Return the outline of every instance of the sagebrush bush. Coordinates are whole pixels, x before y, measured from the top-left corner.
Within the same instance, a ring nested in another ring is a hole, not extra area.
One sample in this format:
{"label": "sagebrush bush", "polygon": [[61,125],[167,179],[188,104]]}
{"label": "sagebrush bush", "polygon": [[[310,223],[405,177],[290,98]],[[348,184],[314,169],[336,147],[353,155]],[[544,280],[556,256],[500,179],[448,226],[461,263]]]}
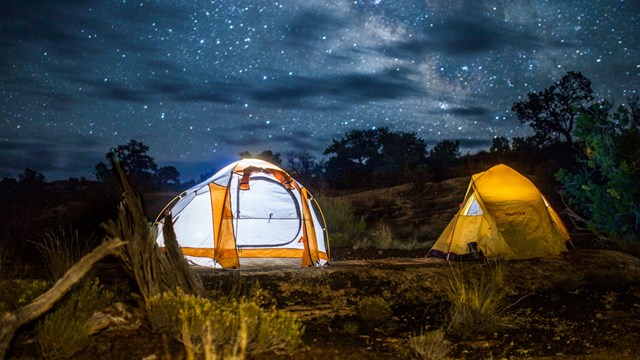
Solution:
{"label": "sagebrush bush", "polygon": [[7,311],[12,311],[29,303],[38,296],[44,293],[48,289],[49,285],[46,281],[40,280],[29,280],[16,279],[12,280],[4,280],[0,281],[0,313]]}
{"label": "sagebrush bush", "polygon": [[441,329],[436,329],[438,330],[424,332],[419,335],[411,337],[409,343],[410,348],[412,352],[412,357],[423,360],[436,360],[445,359],[451,350],[451,345],[445,338],[445,331]]}
{"label": "sagebrush bush", "polygon": [[319,197],[315,199],[317,200],[323,212],[332,246],[339,247],[349,247],[353,245],[354,241],[365,237],[366,224],[363,217],[356,217],[351,204],[348,200],[339,198]]}
{"label": "sagebrush bush", "polygon": [[383,298],[376,296],[371,297],[365,297],[358,302],[357,307],[357,311],[359,318],[363,321],[376,324],[381,323],[388,319],[392,315],[392,311],[390,305]]}
{"label": "sagebrush bush", "polygon": [[459,269],[452,266],[448,274],[441,282],[447,298],[451,304],[450,329],[453,333],[463,336],[471,336],[491,333],[506,325],[501,314],[507,308],[506,301],[508,289],[504,281],[503,266],[499,263],[495,263],[490,266],[479,266],[479,271],[471,274],[463,272]]}
{"label": "sagebrush bush", "polygon": [[233,299],[225,296],[215,300],[186,294],[179,289],[175,292],[166,292],[154,297],[147,305],[147,311],[150,322],[157,329],[174,336],[184,345],[187,353],[198,354],[216,353],[229,354],[234,352],[239,348],[252,354],[262,353],[268,351],[290,353],[301,341],[303,327],[301,322],[286,312],[274,309],[262,309],[253,298]]}
{"label": "sagebrush bush", "polygon": [[90,339],[88,320],[92,317],[94,313],[107,307],[112,299],[112,294],[102,288],[97,279],[93,281],[88,281],[76,288],[54,307],[52,311],[45,316],[43,320],[38,322],[35,329],[37,343],[40,354],[47,359],[64,359],[69,358],[84,348],[88,343]]}

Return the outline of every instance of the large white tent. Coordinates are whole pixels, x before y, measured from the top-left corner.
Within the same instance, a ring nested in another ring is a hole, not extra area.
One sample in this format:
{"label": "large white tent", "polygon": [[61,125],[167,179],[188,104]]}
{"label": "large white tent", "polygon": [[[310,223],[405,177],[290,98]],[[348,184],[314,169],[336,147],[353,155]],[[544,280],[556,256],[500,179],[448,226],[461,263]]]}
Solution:
{"label": "large white tent", "polygon": [[[242,266],[268,266],[273,265],[322,266],[329,260],[329,248],[327,232],[322,213],[316,201],[306,189],[281,168],[260,159],[244,159],[226,166],[210,178],[185,191],[164,209],[171,212],[178,243],[187,259],[196,265],[227,268],[238,268]],[[163,247],[162,221],[159,221],[157,243]]]}

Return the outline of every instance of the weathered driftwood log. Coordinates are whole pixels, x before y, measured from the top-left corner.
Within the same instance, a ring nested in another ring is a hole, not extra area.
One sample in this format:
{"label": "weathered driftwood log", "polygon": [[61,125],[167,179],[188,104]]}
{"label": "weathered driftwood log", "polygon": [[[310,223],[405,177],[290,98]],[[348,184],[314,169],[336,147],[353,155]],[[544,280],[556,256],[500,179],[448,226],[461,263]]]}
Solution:
{"label": "weathered driftwood log", "polygon": [[127,178],[116,157],[112,156],[111,161],[118,174],[124,190],[124,198],[119,206],[117,218],[102,224],[108,238],[121,238],[128,243],[115,253],[121,260],[124,267],[136,281],[145,302],[154,296],[163,292],[180,288],[186,293],[203,296],[205,292],[204,287],[200,279],[189,267],[176,241],[171,218],[167,215],[164,222],[163,233],[165,241],[166,252],[161,252],[156,243],[156,234],[145,216],[140,198],[133,190]]}
{"label": "weathered driftwood log", "polygon": [[14,335],[16,330],[21,326],[36,319],[53,307],[54,304],[59,300],[100,260],[125,243],[118,238],[114,238],[101,244],[88,254],[83,257],[73,266],[55,283],[53,287],[30,303],[12,312],[7,312],[0,315],[0,359],[4,359],[7,350]]}

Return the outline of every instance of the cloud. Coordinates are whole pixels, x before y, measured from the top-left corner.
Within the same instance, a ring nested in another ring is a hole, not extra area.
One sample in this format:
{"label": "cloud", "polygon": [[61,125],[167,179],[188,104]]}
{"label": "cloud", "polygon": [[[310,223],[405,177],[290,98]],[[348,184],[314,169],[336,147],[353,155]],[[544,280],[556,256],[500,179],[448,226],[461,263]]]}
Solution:
{"label": "cloud", "polygon": [[388,69],[379,73],[365,74],[359,73],[335,74],[321,78],[313,77],[297,77],[289,81],[283,82],[274,86],[252,90],[250,95],[253,100],[259,101],[267,105],[289,107],[303,105],[301,101],[321,98],[325,101],[330,100],[352,104],[366,103],[370,101],[383,100],[392,100],[409,97],[414,97],[424,95],[424,90],[415,82],[407,78],[407,72],[394,69]]}
{"label": "cloud", "polygon": [[488,108],[479,106],[470,106],[466,107],[457,107],[451,108],[432,111],[427,113],[436,114],[449,114],[457,116],[466,117],[486,117],[491,114],[492,110]]}
{"label": "cloud", "polygon": [[432,26],[421,29],[409,39],[404,39],[381,46],[377,50],[388,56],[412,59],[419,59],[429,55],[443,54],[448,56],[461,57],[488,53],[494,51],[501,51],[507,48],[523,50],[557,48],[563,48],[572,45],[540,36],[536,32],[499,21],[499,19],[486,16],[484,12],[476,11],[472,9],[470,13],[447,16],[435,21]]}
{"label": "cloud", "polygon": [[[292,108],[326,110],[341,108],[341,104],[347,106],[379,100],[394,100],[404,98],[422,96],[425,92],[418,83],[408,77],[414,73],[407,68],[387,69],[378,73],[366,73],[329,74],[323,77],[309,76],[286,77],[268,81],[250,81],[238,78],[228,81],[220,81],[196,82],[197,77],[176,78],[165,80],[154,80],[148,83],[147,87],[162,96],[168,96],[177,101],[192,102],[207,102],[223,104],[243,104],[249,102],[257,102],[264,106],[276,108]],[[112,85],[103,92],[115,99],[119,98],[130,101],[143,99],[143,95],[133,93],[128,89]]]}
{"label": "cloud", "polygon": [[89,95],[102,100],[111,100],[129,102],[142,102],[148,99],[144,91],[137,90],[113,80],[109,81],[84,80],[80,82],[93,87],[93,91],[89,92]]}
{"label": "cloud", "polygon": [[0,141],[0,150],[3,154],[0,158],[0,175],[7,175],[14,177],[21,173],[27,168],[43,173],[48,181],[83,176],[93,173],[96,164],[100,161],[104,161],[104,153],[100,150],[109,148],[100,141],[88,138],[69,135],[63,138],[58,137],[54,139],[47,137],[43,133],[42,137],[23,138],[19,140]]}

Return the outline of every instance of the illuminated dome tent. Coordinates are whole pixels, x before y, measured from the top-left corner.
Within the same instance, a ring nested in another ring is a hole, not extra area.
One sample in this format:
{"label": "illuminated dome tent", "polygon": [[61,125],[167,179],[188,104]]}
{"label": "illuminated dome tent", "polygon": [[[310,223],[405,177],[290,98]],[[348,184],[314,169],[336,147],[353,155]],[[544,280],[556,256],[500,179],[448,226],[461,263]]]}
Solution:
{"label": "illuminated dome tent", "polygon": [[556,256],[562,252],[573,248],[567,229],[557,214],[537,188],[531,181],[510,167],[500,164],[480,173],[473,175],[463,202],[459,210],[430,250],[429,255],[451,259],[468,254],[475,255],[480,252],[485,256],[491,258],[520,259]]}
{"label": "illuminated dome tent", "polygon": [[[183,253],[191,263],[202,266],[229,268],[238,268],[242,266],[323,266],[329,259],[329,248],[327,232],[322,213],[316,201],[308,191],[281,168],[262,160],[254,159],[244,159],[228,165],[208,179],[182,193],[167,206],[173,217],[175,234]],[[157,243],[163,247],[162,221],[159,221]]]}

